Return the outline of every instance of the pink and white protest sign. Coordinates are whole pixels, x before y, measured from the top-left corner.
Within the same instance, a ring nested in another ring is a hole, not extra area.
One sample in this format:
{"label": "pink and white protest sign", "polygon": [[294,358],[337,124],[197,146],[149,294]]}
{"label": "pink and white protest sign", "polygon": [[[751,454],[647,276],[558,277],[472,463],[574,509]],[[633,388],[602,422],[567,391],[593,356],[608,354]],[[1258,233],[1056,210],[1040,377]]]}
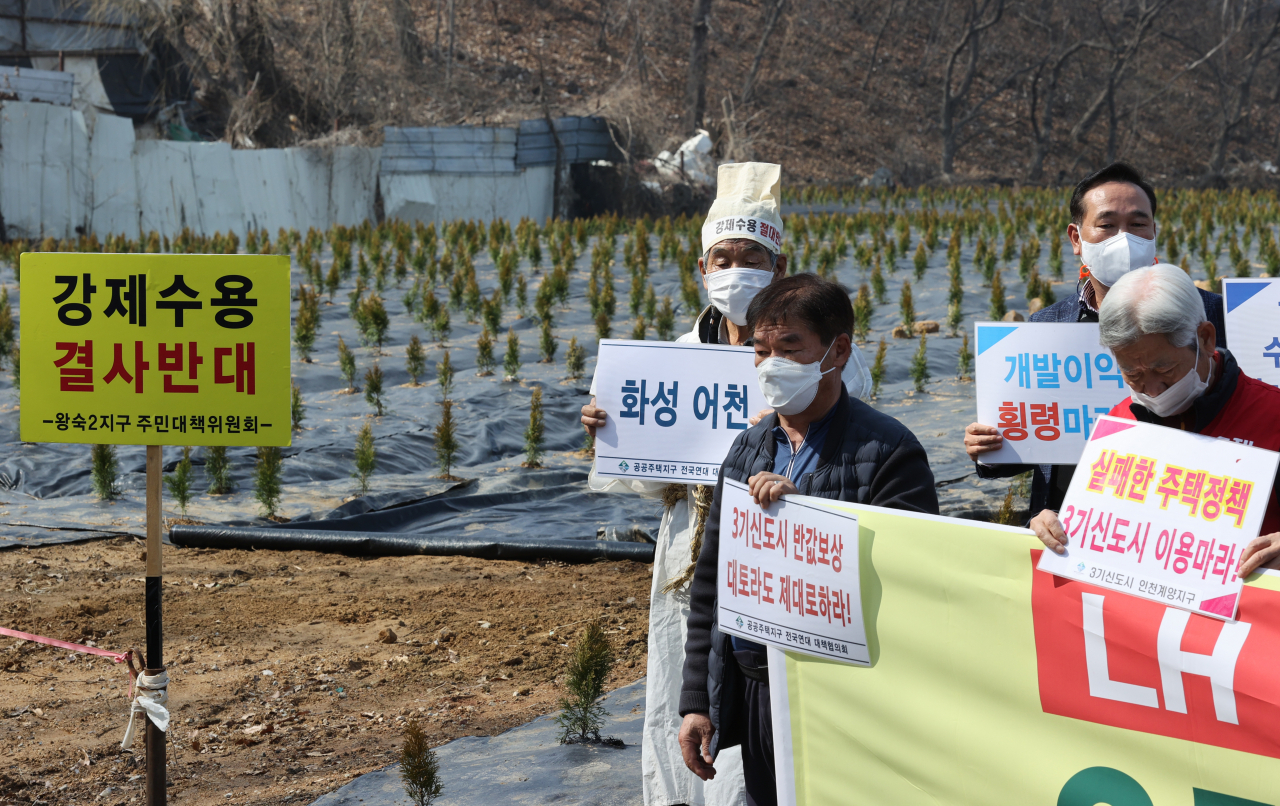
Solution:
{"label": "pink and white protest sign", "polygon": [[1234,620],[1243,581],[1236,575],[1241,551],[1259,533],[1280,459],[1280,454],[1231,441],[1107,416],[1100,418],[1075,472],[1059,516],[1069,540],[1066,555],[1044,551],[1037,569],[1222,619]]}
{"label": "pink and white protest sign", "polygon": [[725,478],[720,522],[718,592],[718,627],[722,631],[777,648],[859,665],[870,665],[860,598],[857,515],[834,510],[828,500],[805,496],[787,496],[765,509],[755,504],[746,485]]}
{"label": "pink and white protest sign", "polygon": [[975,330],[977,422],[996,427],[1004,438],[1001,449],[982,456],[982,464],[1076,464],[1097,419],[1129,395],[1111,352],[1100,346],[1097,323],[1032,323],[978,323]]}

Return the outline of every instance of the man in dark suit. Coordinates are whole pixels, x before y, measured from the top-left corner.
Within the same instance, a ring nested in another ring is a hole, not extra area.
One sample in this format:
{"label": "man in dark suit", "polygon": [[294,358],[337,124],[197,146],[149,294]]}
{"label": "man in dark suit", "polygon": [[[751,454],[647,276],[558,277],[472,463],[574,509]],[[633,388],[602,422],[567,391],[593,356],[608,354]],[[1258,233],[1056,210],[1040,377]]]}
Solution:
{"label": "man in dark suit", "polygon": [[[1075,255],[1081,258],[1082,265],[1075,295],[1031,315],[1032,322],[1098,322],[1098,310],[1110,287],[1127,272],[1156,263],[1155,247],[1157,202],[1154,190],[1133,167],[1117,161],[1087,176],[1075,186],[1070,202],[1071,222],[1066,229]],[[1076,467],[1072,465],[982,465],[981,456],[1002,446],[1002,437],[995,427],[975,422],[966,427],[964,443],[967,454],[974,460],[980,478],[1007,478],[1035,469],[1030,499],[1030,512],[1033,517],[1045,509],[1058,512]],[[1226,347],[1222,296],[1199,288],[1208,321],[1212,322],[1217,332],[1217,347]]]}

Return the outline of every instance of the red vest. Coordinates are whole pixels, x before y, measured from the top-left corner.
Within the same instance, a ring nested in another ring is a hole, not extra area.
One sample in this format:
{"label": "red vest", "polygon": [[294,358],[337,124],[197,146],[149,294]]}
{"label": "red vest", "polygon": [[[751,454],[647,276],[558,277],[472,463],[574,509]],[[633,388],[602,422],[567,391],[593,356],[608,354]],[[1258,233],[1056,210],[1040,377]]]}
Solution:
{"label": "red vest", "polygon": [[[1200,433],[1204,435],[1230,440],[1280,453],[1280,389],[1239,372],[1235,389],[1227,403]],[[1265,535],[1280,532],[1280,491],[1274,487],[1265,513],[1260,534]],[[1127,398],[1111,410],[1110,415],[1122,419],[1137,420],[1130,408],[1132,398]]]}

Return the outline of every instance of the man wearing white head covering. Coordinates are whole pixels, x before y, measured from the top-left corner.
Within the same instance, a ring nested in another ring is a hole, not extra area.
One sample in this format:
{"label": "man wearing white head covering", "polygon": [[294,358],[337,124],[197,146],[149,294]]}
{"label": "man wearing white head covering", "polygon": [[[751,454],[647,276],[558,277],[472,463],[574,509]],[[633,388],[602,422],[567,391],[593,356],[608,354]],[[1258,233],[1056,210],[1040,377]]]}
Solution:
{"label": "man wearing white head covering", "polygon": [[[717,777],[705,783],[686,767],[677,738],[683,720],[678,710],[689,608],[687,586],[700,549],[702,532],[711,499],[711,487],[598,478],[593,469],[588,484],[595,491],[633,492],[663,500],[665,506],[657,540],[650,604],[646,706],[642,759],[645,806],[738,806],[746,802],[740,748],[727,748],[717,759]],[[780,165],[761,163],[738,163],[719,166],[717,195],[702,229],[703,254],[698,264],[711,303],[697,316],[692,331],[677,338],[677,342],[745,345],[750,337],[745,328],[747,307],[759,291],[786,275],[787,259],[781,252],[783,225],[780,201]],[[843,375],[853,397],[865,396],[871,385],[865,363],[859,357],[847,363]],[[590,433],[604,424],[606,413],[596,407],[594,399],[582,409],[582,422]]]}

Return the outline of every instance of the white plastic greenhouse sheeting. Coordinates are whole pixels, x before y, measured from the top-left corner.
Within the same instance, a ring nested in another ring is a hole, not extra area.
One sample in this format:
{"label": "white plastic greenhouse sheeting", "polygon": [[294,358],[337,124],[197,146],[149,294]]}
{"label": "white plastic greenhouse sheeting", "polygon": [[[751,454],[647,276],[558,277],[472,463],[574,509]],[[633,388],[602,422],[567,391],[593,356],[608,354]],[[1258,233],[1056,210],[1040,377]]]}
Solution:
{"label": "white plastic greenhouse sheeting", "polygon": [[190,143],[155,140],[145,140],[135,143],[134,162],[137,177],[140,226],[142,232],[158,231],[162,235],[172,236],[186,226],[201,234],[244,229],[239,189],[232,166],[230,145],[225,143]]}
{"label": "white plastic greenhouse sheeting", "polygon": [[389,218],[441,222],[460,218],[465,219],[492,220],[498,218],[517,220],[526,217],[541,221],[551,215],[554,186],[554,166],[538,166],[507,174],[383,174],[384,214]]}
{"label": "white plastic greenhouse sheeting", "polygon": [[[381,149],[373,148],[233,150],[226,143],[190,143],[135,139],[132,123],[126,118],[40,103],[6,102],[0,105],[0,210],[7,238],[74,238],[78,228],[101,237],[124,232],[132,237],[154,230],[171,238],[187,227],[200,234],[265,228],[274,236],[279,229],[327,228],[333,224],[353,225],[375,217]],[[553,166],[538,166],[506,174],[385,174],[381,177],[385,216],[425,221],[545,218],[552,213]]]}
{"label": "white plastic greenhouse sheeting", "polygon": [[89,231],[104,235],[108,233],[136,233],[139,225],[138,189],[133,156],[135,137],[132,122],[127,118],[106,114],[89,114],[90,131],[88,165],[89,191],[86,214]]}
{"label": "white plastic greenhouse sheeting", "polygon": [[88,166],[88,138],[83,116],[69,108],[39,103],[9,102],[0,111],[0,188],[4,202],[0,209],[9,233],[27,237],[45,231],[61,235],[71,231],[84,217]]}
{"label": "white plastic greenhouse sheeting", "polygon": [[326,228],[335,223],[350,226],[374,217],[374,204],[380,148],[338,147],[327,151],[297,148],[278,150],[237,150],[232,152],[232,164],[239,189],[244,228],[266,229],[274,237],[279,228],[296,228],[304,232],[310,227]]}

